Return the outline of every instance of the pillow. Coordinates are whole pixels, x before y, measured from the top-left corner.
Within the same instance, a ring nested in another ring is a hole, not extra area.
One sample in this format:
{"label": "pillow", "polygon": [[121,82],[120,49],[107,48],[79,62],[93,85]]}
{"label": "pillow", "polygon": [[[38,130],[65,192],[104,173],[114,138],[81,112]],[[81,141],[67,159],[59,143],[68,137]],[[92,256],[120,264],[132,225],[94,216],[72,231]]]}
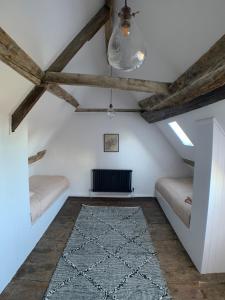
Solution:
{"label": "pillow", "polygon": [[190,204],[188,205],[192,205],[192,198],[188,197],[185,199],[185,203]]}

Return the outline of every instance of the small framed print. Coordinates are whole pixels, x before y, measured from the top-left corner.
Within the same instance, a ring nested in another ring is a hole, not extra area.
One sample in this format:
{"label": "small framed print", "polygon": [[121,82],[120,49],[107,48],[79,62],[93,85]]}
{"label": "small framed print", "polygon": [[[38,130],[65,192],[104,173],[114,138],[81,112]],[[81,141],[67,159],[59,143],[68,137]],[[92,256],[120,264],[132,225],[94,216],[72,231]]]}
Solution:
{"label": "small framed print", "polygon": [[104,152],[119,152],[119,134],[104,134]]}

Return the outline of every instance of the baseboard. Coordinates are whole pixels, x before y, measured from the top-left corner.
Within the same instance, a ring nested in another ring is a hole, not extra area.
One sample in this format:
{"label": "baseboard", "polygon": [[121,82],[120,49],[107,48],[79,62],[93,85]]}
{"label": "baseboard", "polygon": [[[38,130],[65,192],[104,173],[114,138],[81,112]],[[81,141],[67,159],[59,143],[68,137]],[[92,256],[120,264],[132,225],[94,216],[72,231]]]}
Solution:
{"label": "baseboard", "polygon": [[130,198],[128,199],[137,198],[155,198],[155,196],[154,195],[138,194],[126,194],[110,193],[77,193],[69,196],[71,197],[78,198]]}

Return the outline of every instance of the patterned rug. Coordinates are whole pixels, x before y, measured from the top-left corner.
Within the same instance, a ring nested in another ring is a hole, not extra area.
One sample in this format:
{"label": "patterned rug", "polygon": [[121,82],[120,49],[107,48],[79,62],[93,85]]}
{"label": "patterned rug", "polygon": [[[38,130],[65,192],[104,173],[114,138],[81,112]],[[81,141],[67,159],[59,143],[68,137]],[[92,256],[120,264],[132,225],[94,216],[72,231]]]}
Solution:
{"label": "patterned rug", "polygon": [[45,296],[43,300],[82,300],[145,300],[172,299],[169,295],[166,283],[161,273],[159,263],[150,236],[142,210],[138,207],[95,207],[83,205],[73,230],[63,254],[59,261]]}

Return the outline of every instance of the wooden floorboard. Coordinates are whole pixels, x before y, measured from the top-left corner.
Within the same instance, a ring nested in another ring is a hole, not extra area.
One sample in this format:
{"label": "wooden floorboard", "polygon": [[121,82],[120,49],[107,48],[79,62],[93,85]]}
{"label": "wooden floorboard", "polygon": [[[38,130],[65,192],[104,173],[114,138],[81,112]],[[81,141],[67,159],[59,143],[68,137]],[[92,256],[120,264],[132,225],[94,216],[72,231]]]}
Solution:
{"label": "wooden floorboard", "polygon": [[75,221],[79,213],[82,204],[122,206],[141,206],[145,215],[160,262],[161,268],[167,280],[173,299],[182,300],[200,299],[217,300],[225,299],[225,274],[218,274],[200,275],[192,263],[166,218],[158,204],[154,199],[150,198],[120,199],[96,198],[91,199],[87,198],[74,198],[70,197],[35,248],[21,267],[12,281],[0,296],[0,300],[37,300],[42,299],[61,254],[71,233]]}

